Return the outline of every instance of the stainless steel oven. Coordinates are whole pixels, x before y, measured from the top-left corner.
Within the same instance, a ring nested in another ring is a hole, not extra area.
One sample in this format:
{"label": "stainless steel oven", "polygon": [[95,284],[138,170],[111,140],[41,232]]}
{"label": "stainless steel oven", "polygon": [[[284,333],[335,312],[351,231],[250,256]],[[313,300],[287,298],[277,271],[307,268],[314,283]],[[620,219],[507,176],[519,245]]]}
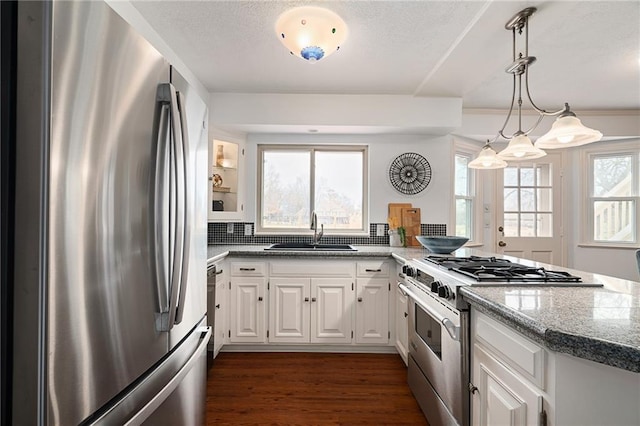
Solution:
{"label": "stainless steel oven", "polygon": [[[409,296],[409,338],[408,383],[421,408],[430,424],[437,425],[469,425],[469,395],[467,389],[469,378],[469,323],[468,310],[462,310],[438,295],[437,288],[442,282],[423,272],[418,273],[414,270],[408,274],[400,285],[401,290]],[[431,290],[433,283],[435,291]]]}

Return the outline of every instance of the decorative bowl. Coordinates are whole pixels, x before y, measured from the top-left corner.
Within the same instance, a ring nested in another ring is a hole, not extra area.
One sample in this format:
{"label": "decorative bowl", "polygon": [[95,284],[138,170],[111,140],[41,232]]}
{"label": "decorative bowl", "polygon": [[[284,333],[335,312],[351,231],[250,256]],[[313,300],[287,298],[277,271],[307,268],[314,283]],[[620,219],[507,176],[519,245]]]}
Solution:
{"label": "decorative bowl", "polygon": [[416,239],[426,248],[430,251],[437,254],[446,254],[450,253],[464,245],[469,240],[467,237],[451,236],[416,236]]}

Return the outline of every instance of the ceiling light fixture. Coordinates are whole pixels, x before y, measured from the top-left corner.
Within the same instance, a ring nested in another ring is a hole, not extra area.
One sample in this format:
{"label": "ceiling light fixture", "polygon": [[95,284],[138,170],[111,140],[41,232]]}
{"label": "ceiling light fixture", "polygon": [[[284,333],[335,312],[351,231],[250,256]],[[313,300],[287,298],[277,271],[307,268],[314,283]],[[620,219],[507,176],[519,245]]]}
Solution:
{"label": "ceiling light fixture", "polygon": [[291,54],[314,63],[338,50],[347,37],[348,31],[345,22],[333,11],[323,8],[312,6],[305,6],[287,10],[279,18],[275,25],[275,30],[278,37]]}
{"label": "ceiling light fixture", "polygon": [[[603,135],[598,131],[585,127],[570,109],[566,102],[561,110],[551,112],[540,108],[532,100],[528,84],[528,67],[536,61],[536,57],[528,55],[528,19],[538,9],[531,7],[522,10],[512,17],[505,25],[505,29],[513,31],[513,62],[505,71],[513,75],[513,88],[510,108],[503,126],[495,137],[494,141],[501,137],[509,141],[507,148],[497,154],[500,159],[510,161],[518,161],[539,158],[547,154],[542,149],[551,149],[571,147],[599,141]],[[523,87],[527,99],[535,111],[539,113],[539,117],[530,129],[522,131],[522,97]],[[558,116],[550,131],[538,139],[534,145],[528,135],[537,127],[545,116]],[[516,102],[517,104],[518,130],[511,135],[505,135],[505,129],[511,118]],[[481,168],[497,168],[493,162],[491,167],[482,166],[489,163],[485,157],[485,161],[470,162],[468,167]],[[524,31],[524,51],[519,52],[516,57],[518,35],[522,36]],[[493,151],[487,142],[477,160],[483,155],[487,157],[490,153],[485,150]]]}

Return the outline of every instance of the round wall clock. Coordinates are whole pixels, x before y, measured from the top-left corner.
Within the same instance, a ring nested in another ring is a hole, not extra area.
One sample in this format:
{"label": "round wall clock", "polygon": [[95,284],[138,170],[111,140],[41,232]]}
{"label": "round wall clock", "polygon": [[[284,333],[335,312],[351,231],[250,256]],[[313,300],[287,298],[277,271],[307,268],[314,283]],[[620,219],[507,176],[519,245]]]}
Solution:
{"label": "round wall clock", "polygon": [[432,174],[431,167],[428,161],[422,155],[415,153],[404,153],[395,158],[391,164],[389,171],[390,182],[395,189],[403,194],[412,195],[416,194],[424,190],[430,182]]}

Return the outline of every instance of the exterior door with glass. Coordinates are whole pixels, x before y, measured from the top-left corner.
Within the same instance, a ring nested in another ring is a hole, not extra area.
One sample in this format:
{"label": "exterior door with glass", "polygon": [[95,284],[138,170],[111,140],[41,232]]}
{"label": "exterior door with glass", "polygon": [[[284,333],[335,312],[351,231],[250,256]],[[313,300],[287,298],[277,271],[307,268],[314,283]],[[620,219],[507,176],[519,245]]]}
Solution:
{"label": "exterior door with glass", "polygon": [[496,251],[503,254],[550,264],[563,265],[562,194],[561,153],[552,153],[539,159],[528,161],[511,163],[497,176],[497,244]]}

